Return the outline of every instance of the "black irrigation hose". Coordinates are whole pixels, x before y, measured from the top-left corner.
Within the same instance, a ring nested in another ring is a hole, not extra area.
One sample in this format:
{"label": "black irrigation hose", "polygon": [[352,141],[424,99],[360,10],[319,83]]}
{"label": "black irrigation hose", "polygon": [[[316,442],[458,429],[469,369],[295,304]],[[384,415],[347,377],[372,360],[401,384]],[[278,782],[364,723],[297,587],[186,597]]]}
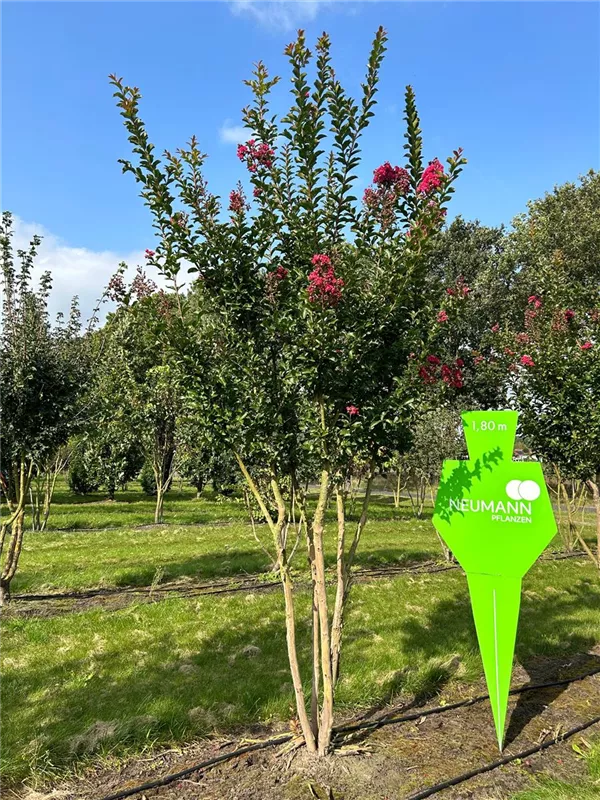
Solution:
{"label": "black irrigation hose", "polygon": [[[270,582],[252,583],[237,585],[233,582],[222,581],[192,586],[157,586],[153,593],[158,596],[165,595],[171,592],[177,592],[183,596],[189,596],[239,592],[276,587],[280,585],[280,580]],[[75,600],[123,594],[149,594],[150,586],[134,587],[113,587],[92,589],[76,592],[14,595],[12,599],[23,602],[50,600]],[[407,566],[376,567],[372,569],[360,569],[352,574],[355,580],[391,576],[398,574],[434,574],[446,571],[460,569],[460,564],[441,565],[432,562]],[[582,557],[586,555],[583,550],[565,554],[558,552],[541,557],[540,561],[551,561]]]}
{"label": "black irrigation hose", "polygon": [[[275,587],[280,585],[280,581],[257,583],[259,582],[251,582],[247,584],[237,585],[232,582],[223,581],[193,586],[172,586],[156,587],[152,593],[158,596],[164,596],[174,591],[183,596],[206,595]],[[50,600],[79,600],[122,595],[149,595],[151,587],[144,586],[142,587],[133,587],[97,589],[92,589],[78,592],[14,595],[13,599],[23,602]]]}
{"label": "black irrigation hose", "polygon": [[[234,750],[155,780],[102,797],[100,800],[122,800],[135,794],[167,785],[195,772],[202,771],[219,763],[227,761],[250,752],[264,749],[288,742],[293,738],[294,734],[287,734],[276,738],[270,739]],[[431,787],[423,792],[411,796],[406,800],[421,800],[448,787],[465,781],[477,775],[494,769],[519,758],[524,758],[548,747],[600,722],[600,715],[591,721],[571,729],[560,736],[515,755],[506,757],[483,767]],[[374,722],[334,728],[334,734],[361,729],[382,727],[384,725],[409,721],[433,714],[442,713],[487,699],[490,695],[481,695],[465,701],[443,706],[439,706],[420,712],[393,718],[388,718]],[[558,681],[520,687],[511,690],[509,694],[516,694],[527,691],[569,684],[600,673],[600,667],[582,675]]]}
{"label": "black irrigation hose", "polygon": [[483,766],[437,784],[422,791],[410,795],[406,800],[423,800],[447,788],[457,785],[473,778],[519,759],[522,759],[548,748],[567,739],[576,734],[600,722],[600,714],[591,720],[574,727],[554,738],[545,741],[513,755],[509,755]]}
{"label": "black irrigation hose", "polygon": [[[380,719],[336,728],[335,733],[344,733],[366,729],[375,729],[387,725],[410,721],[456,709],[473,705],[488,699],[490,694],[483,694],[478,696],[446,705],[411,713],[397,717],[387,717]],[[600,666],[582,675],[571,678],[537,684],[529,684],[509,690],[509,695],[519,694],[529,691],[568,685],[600,673]]]}
{"label": "black irrigation hose", "polygon": [[213,758],[201,763],[168,775],[156,780],[148,782],[144,784],[120,791],[102,798],[101,800],[121,800],[124,798],[129,797],[140,792],[146,791],[166,785],[193,773],[245,754],[251,752],[263,749],[287,742],[293,738],[293,734],[287,734],[280,737],[240,748],[234,751]]}

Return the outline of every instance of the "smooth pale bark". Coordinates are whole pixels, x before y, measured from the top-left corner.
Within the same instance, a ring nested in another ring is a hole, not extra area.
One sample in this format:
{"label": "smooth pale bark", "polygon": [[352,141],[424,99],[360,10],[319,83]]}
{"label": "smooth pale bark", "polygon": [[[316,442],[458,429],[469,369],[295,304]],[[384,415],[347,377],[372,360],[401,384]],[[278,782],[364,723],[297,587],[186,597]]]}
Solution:
{"label": "smooth pale bark", "polygon": [[590,479],[585,482],[592,492],[592,496],[595,509],[596,519],[597,554],[596,563],[600,570],[600,491],[598,483]]}
{"label": "smooth pale bark", "polygon": [[339,672],[339,663],[341,647],[343,620],[343,613],[347,588],[347,576],[345,560],[345,499],[342,493],[336,487],[336,503],[338,527],[336,562],[337,583],[336,588],[336,595],[332,625],[331,649],[332,653],[332,671],[334,688],[337,683]]}
{"label": "smooth pale bark", "polygon": [[289,664],[296,701],[296,706],[301,729],[309,752],[316,752],[317,748],[316,742],[306,709],[303,686],[298,661],[297,653],[293,588],[285,551],[281,546],[286,537],[283,527],[286,523],[286,511],[282,496],[276,481],[272,481],[272,487],[278,507],[278,519],[277,524],[273,519],[256,484],[251,476],[239,454],[236,451],[235,456],[246,481],[261,510],[264,517],[272,533],[277,552],[280,575],[284,594],[286,627],[286,638]]}
{"label": "smooth pale bark", "polygon": [[33,471],[33,462],[26,463],[26,458],[22,456],[20,462],[16,501],[12,509],[11,517],[2,531],[2,547],[10,529],[10,536],[7,550],[4,556],[0,577],[0,606],[10,600],[10,584],[16,572],[22,547],[24,527],[24,519],[26,500]]}
{"label": "smooth pale bark", "polygon": [[157,487],[157,495],[154,520],[155,524],[161,523],[163,522],[164,504],[164,494],[162,488]]}
{"label": "smooth pale bark", "polygon": [[[265,496],[257,486],[240,456],[236,453],[236,458],[249,489],[256,500],[273,536],[284,594],[286,614],[286,635],[289,661],[299,721],[308,750],[323,756],[329,752],[333,728],[335,686],[338,678],[345,607],[351,583],[351,569],[366,521],[372,488],[374,472],[371,465],[360,517],[347,553],[346,544],[345,494],[339,487],[336,491],[338,523],[337,558],[336,567],[337,579],[336,596],[332,619],[330,623],[326,583],[324,548],[324,518],[332,488],[332,480],[328,469],[322,469],[319,494],[311,524],[307,523],[305,494],[299,492],[295,476],[291,475],[290,514],[279,483],[273,474],[271,481],[271,491],[277,507],[277,520],[274,519],[265,502]],[[293,588],[289,565],[287,546],[290,518],[296,528],[295,507],[296,502],[300,510],[300,521],[297,530],[297,541],[304,525],[306,537],[307,553],[312,582],[312,666],[310,720],[308,716],[297,654]]]}
{"label": "smooth pale bark", "polygon": [[321,661],[321,669],[323,685],[323,696],[319,728],[318,751],[321,756],[325,755],[329,749],[333,724],[333,685],[327,597],[326,592],[323,538],[324,528],[323,522],[329,495],[329,473],[324,469],[321,475],[321,486],[318,500],[312,524],[315,558],[316,598],[318,610],[320,633]]}
{"label": "smooth pale bark", "polygon": [[398,469],[396,485],[396,489],[394,493],[394,506],[397,510],[400,505],[401,494],[402,488],[402,473],[401,469]]}

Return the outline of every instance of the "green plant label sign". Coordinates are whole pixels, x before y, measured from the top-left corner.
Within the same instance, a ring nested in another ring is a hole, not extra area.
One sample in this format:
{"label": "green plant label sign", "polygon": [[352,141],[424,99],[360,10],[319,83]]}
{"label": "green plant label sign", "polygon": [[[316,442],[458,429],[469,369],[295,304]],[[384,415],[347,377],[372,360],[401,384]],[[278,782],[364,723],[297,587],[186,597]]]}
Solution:
{"label": "green plant label sign", "polygon": [[516,462],[512,459],[518,416],[516,411],[476,412],[462,413],[462,421],[469,453],[469,460],[444,462],[433,518],[434,526],[466,572],[474,618],[500,750],[503,746],[504,731],[520,603],[522,578],[555,535],[557,527],[540,464],[535,462]]}

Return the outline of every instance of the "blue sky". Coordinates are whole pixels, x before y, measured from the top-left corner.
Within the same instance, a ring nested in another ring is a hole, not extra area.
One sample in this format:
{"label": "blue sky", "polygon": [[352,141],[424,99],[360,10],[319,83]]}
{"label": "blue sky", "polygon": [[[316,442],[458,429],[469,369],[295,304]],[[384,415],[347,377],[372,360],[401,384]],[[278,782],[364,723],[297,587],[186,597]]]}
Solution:
{"label": "blue sky", "polygon": [[598,165],[600,110],[600,4],[588,2],[252,2],[237,2],[3,2],[2,7],[2,206],[18,216],[17,234],[21,239],[37,229],[46,235],[43,265],[54,269],[59,293],[79,291],[90,298],[121,258],[138,260],[145,247],[152,246],[151,220],[131,175],[123,175],[116,159],[129,157],[129,146],[106,75],[114,71],[142,90],[141,113],[158,151],[180,147],[195,132],[209,159],[205,173],[212,191],[225,196],[245,172],[234,154],[242,108],[252,97],[244,82],[258,58],[283,79],[276,91],[276,110],[287,111],[288,64],[282,50],[303,26],[310,46],[324,29],[331,35],[333,64],[344,86],[358,94],[373,34],[380,23],[389,31],[388,51],[383,62],[377,115],[364,141],[358,191],[369,183],[373,168],[385,160],[402,164],[404,86],[413,84],[421,116],[426,156],[444,158],[461,145],[469,162],[459,182],[450,212],[491,224],[507,222],[532,199]]}

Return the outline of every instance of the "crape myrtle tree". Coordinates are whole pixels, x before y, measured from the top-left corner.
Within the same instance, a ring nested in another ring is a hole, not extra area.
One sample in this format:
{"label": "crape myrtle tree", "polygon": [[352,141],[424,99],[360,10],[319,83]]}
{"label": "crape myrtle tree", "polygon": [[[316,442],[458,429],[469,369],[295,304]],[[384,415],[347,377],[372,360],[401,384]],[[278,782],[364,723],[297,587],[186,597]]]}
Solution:
{"label": "crape myrtle tree", "polygon": [[514,330],[523,317],[513,297],[519,266],[505,255],[506,233],[503,227],[490,227],[458,217],[435,240],[430,256],[432,281],[443,298],[451,300],[467,296],[469,303],[463,303],[460,314],[452,313],[443,306],[440,316],[446,323],[446,346],[451,351],[460,351],[463,362],[464,389],[460,398],[462,405],[470,408],[497,409],[507,407],[510,382],[503,353],[498,353],[498,330],[508,327]]}
{"label": "crape myrtle tree", "polygon": [[[229,194],[228,219],[222,220],[220,200],[209,192],[201,171],[205,160],[194,137],[186,148],[157,160],[138,111],[140,91],[110,76],[137,162],[121,162],[142,186],[141,194],[152,212],[160,240],[150,260],[178,287],[183,262],[191,263],[203,295],[202,313],[212,321],[200,327],[191,315],[186,322],[187,336],[178,341],[179,356],[213,435],[233,450],[240,469],[269,529],[285,598],[287,647],[300,727],[308,749],[323,756],[330,749],[335,689],[339,674],[344,612],[351,583],[351,568],[367,519],[373,476],[392,450],[404,451],[420,393],[428,388],[419,372],[438,329],[439,300],[427,291],[427,251],[444,218],[445,208],[464,160],[458,150],[443,165],[438,159],[424,163],[420,126],[412,88],[406,88],[406,164],[398,167],[387,162],[376,168],[361,205],[351,191],[360,160],[359,141],[371,119],[387,34],[380,27],[375,36],[359,102],[345,92],[331,67],[329,35],[323,34],[316,43],[316,60],[306,45],[303,31],[285,50],[291,66],[292,107],[280,121],[269,110],[269,94],[278,82],[259,61],[248,82],[255,99],[242,113],[249,135],[236,152],[249,173],[253,214],[241,183]],[[305,542],[312,580],[312,676],[308,693],[300,667],[296,636],[296,609],[288,559],[299,532]],[[351,527],[345,517],[345,485],[354,463],[368,462],[369,472],[359,521]],[[336,587],[332,597],[326,593],[324,549],[325,511],[331,497],[337,510]],[[299,478],[307,464],[316,465],[319,483],[317,503],[309,505]],[[461,370],[452,362],[452,377],[457,381]]]}
{"label": "crape myrtle tree", "polygon": [[132,400],[135,383],[130,367],[110,321],[95,335],[93,342],[93,370],[86,398],[86,405],[88,409],[88,423],[78,443],[77,457],[72,466],[78,470],[79,476],[71,475],[71,484],[74,490],[83,490],[86,484],[90,487],[99,486],[103,487],[110,500],[114,500],[116,491],[123,488],[136,477],[143,465],[144,457],[138,430],[133,426],[134,412]]}
{"label": "crape myrtle tree", "polygon": [[[12,244],[12,215],[4,211],[0,228],[3,316],[1,337],[0,384],[2,399],[2,423],[0,427],[0,491],[7,508],[3,513],[0,530],[0,604],[10,599],[10,584],[17,570],[23,541],[25,510],[32,483],[38,477],[42,480],[47,466],[62,462],[62,451],[76,427],[80,411],[79,402],[88,372],[85,340],[81,337],[79,312],[74,299],[67,321],[60,316],[53,325],[48,312],[48,301],[51,290],[50,272],[43,273],[36,288],[33,283],[32,272],[41,238],[34,235],[27,250],[17,250],[15,263]],[[38,520],[41,526],[47,518],[56,474],[55,470],[44,490],[45,506]]]}
{"label": "crape myrtle tree", "polygon": [[464,452],[462,429],[458,412],[444,407],[440,407],[422,415],[413,425],[413,439],[410,449],[401,456],[400,469],[404,474],[410,501],[416,516],[421,517],[427,500],[433,505],[435,501],[435,488],[439,481],[444,460],[459,458]]}
{"label": "crape myrtle tree", "polygon": [[505,352],[510,361],[523,434],[533,450],[565,478],[584,482],[589,489],[596,513],[597,549],[595,556],[579,534],[580,543],[600,567],[600,263],[597,256],[600,251],[600,173],[591,171],[578,184],[566,183],[529,205],[528,212],[515,219],[508,249],[519,269],[519,294],[514,298],[520,300],[521,324],[512,338],[507,332]]}
{"label": "crape myrtle tree", "polygon": [[118,309],[109,317],[102,333],[104,338],[99,373],[100,380],[95,393],[104,395],[97,398],[99,415],[110,425],[106,417],[112,413],[117,428],[114,432],[117,438],[124,427],[128,429],[122,441],[124,448],[121,453],[118,438],[113,440],[118,458],[109,460],[120,468],[119,478],[110,478],[109,487],[114,487],[115,481],[124,482],[132,477],[124,472],[132,460],[127,458],[129,450],[140,451],[153,476],[156,496],[155,523],[163,522],[164,498],[172,483],[176,465],[176,430],[181,404],[181,389],[179,372],[169,356],[168,329],[176,315],[173,297],[158,289],[140,267],[128,287],[124,278],[125,264],[109,282],[108,298],[119,303]]}

